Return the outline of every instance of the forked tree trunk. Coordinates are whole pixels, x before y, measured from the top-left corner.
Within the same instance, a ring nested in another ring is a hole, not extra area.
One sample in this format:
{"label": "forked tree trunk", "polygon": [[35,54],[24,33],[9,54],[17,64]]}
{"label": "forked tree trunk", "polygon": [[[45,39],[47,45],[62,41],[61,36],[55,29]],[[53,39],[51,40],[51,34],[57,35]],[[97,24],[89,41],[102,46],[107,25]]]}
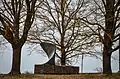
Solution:
{"label": "forked tree trunk", "polygon": [[16,45],[12,45],[13,52],[12,63],[12,68],[10,74],[20,74],[20,70],[21,58],[21,50],[22,46]]}
{"label": "forked tree trunk", "polygon": [[114,37],[115,29],[115,21],[114,23],[115,19],[115,12],[114,8],[115,0],[104,0],[106,1],[105,8],[105,13],[106,11],[105,16],[105,26],[104,41],[103,56],[103,73],[106,74],[110,74],[111,75],[112,74],[111,63],[111,56],[112,52],[109,52],[112,50],[113,42],[112,42]]}

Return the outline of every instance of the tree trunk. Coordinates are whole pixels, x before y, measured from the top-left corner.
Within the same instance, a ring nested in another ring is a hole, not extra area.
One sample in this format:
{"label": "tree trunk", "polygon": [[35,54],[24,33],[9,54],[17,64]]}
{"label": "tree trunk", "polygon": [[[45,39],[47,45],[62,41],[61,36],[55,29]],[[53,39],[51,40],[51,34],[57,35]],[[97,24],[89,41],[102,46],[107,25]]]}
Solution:
{"label": "tree trunk", "polygon": [[111,55],[108,51],[108,50],[104,48],[103,53],[103,74],[112,74],[111,65]]}
{"label": "tree trunk", "polygon": [[13,51],[12,64],[12,68],[10,74],[20,74],[20,70],[21,58],[21,49],[22,47],[18,45],[12,45]]}
{"label": "tree trunk", "polygon": [[103,54],[103,74],[112,74],[111,63],[111,56],[112,52],[109,52],[112,50],[113,42],[112,41],[114,37],[115,29],[115,21],[114,23],[115,19],[115,15],[114,6],[115,0],[104,0],[106,1],[105,10],[106,14],[105,15],[105,30],[104,37],[104,41],[103,45],[104,43]]}
{"label": "tree trunk", "polygon": [[[112,49],[112,42],[109,36],[106,34],[110,33],[106,31],[106,33],[104,35],[104,42],[103,55],[103,74],[110,74],[111,75],[112,74],[111,65],[111,56],[112,52],[110,52]],[[109,30],[108,29],[108,31],[109,31]]]}
{"label": "tree trunk", "polygon": [[61,61],[61,65],[65,65],[66,63],[66,59],[65,52],[62,52]]}
{"label": "tree trunk", "polygon": [[[61,34],[61,65],[65,65],[66,63],[66,54],[65,50],[64,39],[65,39],[64,36],[65,36],[65,32],[62,33],[64,34]],[[64,28],[62,29],[64,30]]]}

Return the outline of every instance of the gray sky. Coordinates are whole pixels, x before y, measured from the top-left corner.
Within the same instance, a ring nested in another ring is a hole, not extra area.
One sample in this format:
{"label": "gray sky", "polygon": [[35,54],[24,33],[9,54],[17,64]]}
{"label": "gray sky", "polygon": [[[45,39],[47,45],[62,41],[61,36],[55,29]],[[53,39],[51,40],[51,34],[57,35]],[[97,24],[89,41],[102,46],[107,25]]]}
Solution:
{"label": "gray sky", "polygon": [[[26,72],[30,72],[33,73],[34,71],[34,65],[37,64],[43,64],[47,62],[48,60],[48,59],[44,53],[31,53],[31,55],[29,55],[30,53],[30,51],[28,51],[28,46],[26,45],[24,45],[22,51],[22,56],[21,67],[21,71],[22,73]],[[12,54],[12,49],[10,45],[8,45],[7,48],[3,49],[4,51],[4,53],[0,53],[0,73],[2,73],[6,74],[11,70]],[[102,67],[102,62],[98,59],[97,59],[90,57],[85,57],[84,62],[84,67],[83,72],[89,72],[87,73],[92,72],[96,72],[95,69],[97,67]],[[118,64],[117,62],[119,61],[113,61],[112,59],[113,64],[112,62],[112,70],[115,72],[119,71],[118,70]],[[76,64],[75,65],[75,66],[79,66],[79,68],[81,64],[80,61]],[[118,56],[117,53],[114,53],[114,57],[115,55],[117,59]]]}

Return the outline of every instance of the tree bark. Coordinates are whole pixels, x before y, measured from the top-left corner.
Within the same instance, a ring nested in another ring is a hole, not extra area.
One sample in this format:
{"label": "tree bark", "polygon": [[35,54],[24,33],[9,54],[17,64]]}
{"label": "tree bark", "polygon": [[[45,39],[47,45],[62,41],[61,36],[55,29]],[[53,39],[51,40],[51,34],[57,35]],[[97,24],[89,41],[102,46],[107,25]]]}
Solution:
{"label": "tree bark", "polygon": [[20,70],[21,58],[21,49],[22,47],[18,45],[12,45],[13,52],[12,63],[12,68],[10,74],[20,74]]}
{"label": "tree bark", "polygon": [[109,51],[106,49],[104,49],[103,52],[103,74],[112,74],[111,65],[111,54],[107,52]]}
{"label": "tree bark", "polygon": [[[64,39],[66,39],[64,37],[65,36],[65,32],[63,27],[63,33],[61,34],[61,65],[65,65],[66,64],[66,52],[65,52],[65,44],[64,44]],[[64,26],[63,26],[64,27]]]}
{"label": "tree bark", "polygon": [[64,56],[66,56],[64,51],[63,53],[62,51],[61,60],[61,65],[65,65],[66,63],[66,57]]}
{"label": "tree bark", "polygon": [[[112,43],[111,39],[114,34],[113,33],[111,28],[111,32],[110,32],[110,30],[106,30],[106,33],[104,33],[104,48],[103,48],[103,74],[110,74],[111,75],[112,74],[112,69],[111,69],[111,54],[113,53],[111,51],[112,50],[112,45],[114,44]],[[110,33],[111,33],[111,36],[109,38],[108,33],[110,35]],[[112,32],[112,33],[111,32]],[[111,38],[110,38],[111,37]]]}
{"label": "tree bark", "polygon": [[103,54],[103,74],[112,74],[111,63],[111,56],[112,52],[109,52],[112,50],[113,42],[112,41],[114,37],[115,29],[115,24],[114,20],[115,22],[115,17],[114,4],[115,4],[114,0],[106,0],[105,11],[106,12],[105,17],[105,30],[104,37],[104,41],[103,45],[104,43]]}

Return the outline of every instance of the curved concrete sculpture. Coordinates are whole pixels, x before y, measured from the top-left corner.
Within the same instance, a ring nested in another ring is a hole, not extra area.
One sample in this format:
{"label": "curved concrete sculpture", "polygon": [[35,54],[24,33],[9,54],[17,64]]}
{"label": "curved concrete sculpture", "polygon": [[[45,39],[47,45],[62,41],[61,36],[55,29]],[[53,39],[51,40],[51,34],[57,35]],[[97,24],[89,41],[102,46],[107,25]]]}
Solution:
{"label": "curved concrete sculpture", "polygon": [[49,59],[50,60],[46,63],[53,65],[55,65],[55,58],[56,46],[54,44],[43,42],[40,43],[40,44],[42,48],[47,55]]}
{"label": "curved concrete sculpture", "polygon": [[79,67],[67,66],[59,66],[55,65],[55,58],[56,46],[53,44],[49,43],[41,42],[41,44],[40,44],[44,51],[47,55],[49,59],[49,61],[48,62],[43,64],[44,65],[35,65],[34,73],[37,74],[78,74],[79,72]]}

